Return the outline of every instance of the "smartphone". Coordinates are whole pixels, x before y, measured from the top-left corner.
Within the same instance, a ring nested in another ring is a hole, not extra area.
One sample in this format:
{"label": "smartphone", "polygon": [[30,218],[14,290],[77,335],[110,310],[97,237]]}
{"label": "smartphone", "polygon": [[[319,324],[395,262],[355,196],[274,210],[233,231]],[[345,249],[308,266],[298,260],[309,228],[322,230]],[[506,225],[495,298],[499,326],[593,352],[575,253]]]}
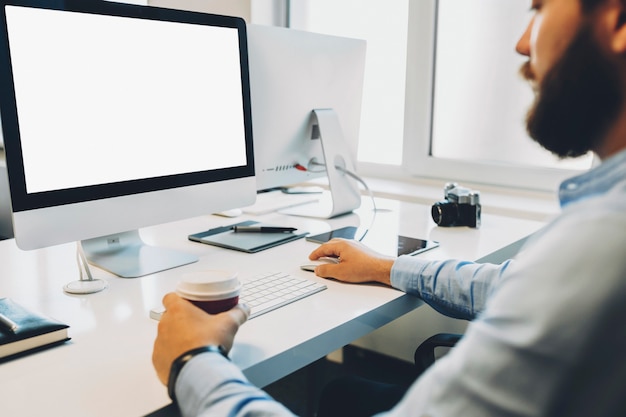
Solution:
{"label": "smartphone", "polygon": [[[435,241],[421,239],[398,235],[397,238],[397,242],[396,255],[415,255],[429,250],[438,247],[439,243]],[[317,243],[324,243],[334,238],[338,238],[354,239],[357,232],[358,228],[353,226],[349,226],[316,235],[306,237],[306,240]],[[393,247],[386,249],[381,249],[379,250],[392,256]],[[373,249],[377,250],[376,245],[372,245]],[[367,238],[364,242],[368,246]]]}
{"label": "smartphone", "polygon": [[357,231],[357,227],[351,226],[340,228],[332,231],[316,235],[306,237],[306,240],[317,243],[324,243],[334,238],[354,239]]}
{"label": "smartphone", "polygon": [[439,243],[435,241],[426,240],[415,238],[398,235],[397,252],[397,256],[404,255],[415,255],[429,250],[438,247]]}

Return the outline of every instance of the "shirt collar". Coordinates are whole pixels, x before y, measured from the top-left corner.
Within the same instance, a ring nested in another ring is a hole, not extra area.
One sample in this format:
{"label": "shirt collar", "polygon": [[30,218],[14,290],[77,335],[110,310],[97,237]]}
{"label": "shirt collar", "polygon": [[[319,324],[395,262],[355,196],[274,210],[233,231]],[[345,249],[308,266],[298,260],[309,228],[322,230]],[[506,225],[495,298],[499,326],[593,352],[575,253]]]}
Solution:
{"label": "shirt collar", "polygon": [[626,148],[618,153],[605,160],[598,166],[585,173],[566,180],[560,185],[559,192],[559,197],[561,208],[569,204],[592,196],[607,193],[616,183],[626,180]]}

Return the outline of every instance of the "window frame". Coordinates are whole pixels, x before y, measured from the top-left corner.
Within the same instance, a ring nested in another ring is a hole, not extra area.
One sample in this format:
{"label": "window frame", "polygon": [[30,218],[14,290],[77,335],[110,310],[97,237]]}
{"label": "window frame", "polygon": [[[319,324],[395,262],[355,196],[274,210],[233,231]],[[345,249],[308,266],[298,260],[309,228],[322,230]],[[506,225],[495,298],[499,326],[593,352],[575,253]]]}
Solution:
{"label": "window frame", "polygon": [[[422,179],[463,182],[501,187],[553,192],[564,179],[582,173],[582,171],[555,167],[536,167],[486,161],[464,161],[432,156],[431,149],[432,115],[434,82],[436,22],[438,0],[411,0],[409,4],[405,94],[402,161],[400,165],[394,165],[357,161],[357,168],[360,174],[373,177],[401,180],[414,182]],[[307,10],[310,0],[288,1],[289,22],[306,20],[308,16]],[[598,163],[595,156],[593,164]]]}
{"label": "window frame", "polygon": [[[582,173],[578,170],[558,168],[536,167],[510,165],[505,163],[461,161],[431,156],[432,109],[434,82],[435,58],[436,16],[438,0],[428,0],[409,3],[409,27],[407,47],[407,79],[403,157],[402,165],[411,177],[440,178],[509,187],[548,191],[554,191],[564,179]],[[427,65],[423,65],[423,56],[432,57]]]}

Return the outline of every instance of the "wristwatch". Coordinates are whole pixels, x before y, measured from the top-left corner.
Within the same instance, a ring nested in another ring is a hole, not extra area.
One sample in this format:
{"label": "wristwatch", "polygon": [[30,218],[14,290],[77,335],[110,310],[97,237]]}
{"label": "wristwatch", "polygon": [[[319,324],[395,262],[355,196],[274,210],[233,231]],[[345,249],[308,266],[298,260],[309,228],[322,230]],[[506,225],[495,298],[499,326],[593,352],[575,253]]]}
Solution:
{"label": "wristwatch", "polygon": [[174,360],[171,366],[168,382],[168,394],[172,401],[176,402],[175,393],[175,384],[179,374],[184,365],[196,355],[207,352],[212,352],[219,353],[227,359],[229,359],[225,348],[220,345],[209,345],[192,349],[182,354]]}

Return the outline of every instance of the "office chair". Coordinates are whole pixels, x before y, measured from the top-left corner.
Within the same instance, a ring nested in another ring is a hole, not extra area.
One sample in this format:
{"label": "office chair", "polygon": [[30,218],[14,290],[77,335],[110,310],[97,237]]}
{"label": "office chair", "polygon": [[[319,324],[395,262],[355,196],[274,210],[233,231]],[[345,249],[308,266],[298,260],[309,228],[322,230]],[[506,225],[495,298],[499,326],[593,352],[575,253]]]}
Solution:
{"label": "office chair", "polygon": [[[318,416],[327,417],[350,416],[365,416],[388,410],[396,404],[404,395],[408,387],[402,384],[381,382],[357,375],[348,374],[334,379],[327,384],[322,391],[319,399]],[[416,378],[431,365],[435,362],[435,347],[453,347],[461,338],[462,334],[444,333],[438,333],[428,338],[419,345],[414,354],[414,364],[413,373]]]}
{"label": "office chair", "polygon": [[430,337],[419,345],[414,354],[414,363],[416,370],[416,374],[419,376],[430,366],[435,362],[435,348],[440,347],[454,347],[461,338],[463,334],[443,333],[439,333]]}

